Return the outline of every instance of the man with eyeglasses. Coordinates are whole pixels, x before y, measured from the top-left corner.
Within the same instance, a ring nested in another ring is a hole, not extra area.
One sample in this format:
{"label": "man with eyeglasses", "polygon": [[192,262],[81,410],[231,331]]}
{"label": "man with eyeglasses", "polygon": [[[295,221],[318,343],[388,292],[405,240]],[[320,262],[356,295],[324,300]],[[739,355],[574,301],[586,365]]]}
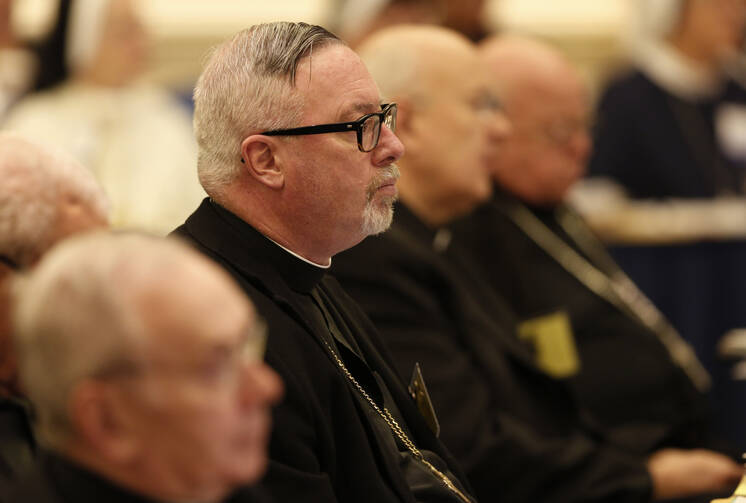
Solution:
{"label": "man with eyeglasses", "polygon": [[480,54],[514,127],[512,135],[500,147],[490,166],[496,190],[492,200],[456,227],[453,240],[468,249],[479,274],[505,300],[518,317],[517,335],[530,349],[538,366],[552,378],[568,382],[576,399],[615,444],[647,461],[655,498],[726,492],[743,468],[707,447],[736,455],[736,448],[715,440],[708,428],[707,405],[704,394],[709,378],[689,346],[649,301],[637,290],[579,216],[563,201],[570,188],[584,173],[590,147],[587,92],[577,71],[559,52],[535,40],[500,35],[483,42]]}
{"label": "man with eyeglasses", "polygon": [[394,133],[397,105],[383,102],[375,83],[357,55],[335,36],[319,26],[281,22],[255,26],[236,35],[215,50],[195,88],[195,132],[199,147],[198,172],[202,184],[209,196],[176,232],[223,266],[234,276],[268,321],[267,362],[276,369],[286,383],[286,398],[276,411],[269,469],[263,484],[277,501],[381,503],[385,502],[472,502],[453,461],[419,413],[390,364],[387,353],[368,318],[327,273],[334,255],[389,227],[399,174],[395,164],[405,150]]}
{"label": "man with eyeglasses", "polygon": [[13,309],[22,385],[36,407],[40,441],[48,450],[30,476],[22,481],[8,494],[8,502],[61,503],[100,502],[222,502],[252,502],[265,500],[246,485],[255,483],[266,469],[271,405],[279,399],[282,385],[278,377],[262,360],[265,331],[258,314],[229,275],[214,263],[182,243],[143,235],[102,233],[72,238],[48,253],[33,272],[19,281]]}
{"label": "man with eyeglasses", "polygon": [[[368,313],[389,347],[400,373],[408,377],[416,363],[427,382],[444,443],[462,463],[479,501],[564,503],[574,501],[618,501],[644,503],[653,499],[694,494],[703,489],[724,487],[738,480],[741,469],[726,457],[707,452],[661,452],[653,461],[626,446],[609,440],[598,428],[586,421],[571,392],[537,366],[532,348],[516,336],[516,318],[509,307],[509,300],[494,292],[473,258],[454,235],[458,220],[490,196],[492,163],[512,139],[511,127],[494,100],[481,97],[492,87],[476,48],[462,37],[439,28],[408,26],[379,31],[358,48],[383,92],[399,103],[398,133],[409,148],[401,163],[400,200],[390,232],[369,239],[336,257],[332,272]],[[500,240],[487,225],[480,231]],[[405,73],[392,73],[391,68],[406,69]],[[501,241],[495,246],[511,246]]]}

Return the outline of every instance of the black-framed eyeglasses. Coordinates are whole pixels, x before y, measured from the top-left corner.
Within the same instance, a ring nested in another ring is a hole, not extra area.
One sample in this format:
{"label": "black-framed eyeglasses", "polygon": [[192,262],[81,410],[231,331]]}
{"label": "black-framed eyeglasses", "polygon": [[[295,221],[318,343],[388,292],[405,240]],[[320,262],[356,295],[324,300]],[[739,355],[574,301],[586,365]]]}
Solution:
{"label": "black-framed eyeglasses", "polygon": [[384,124],[394,133],[396,126],[397,103],[382,104],[382,111],[366,114],[355,121],[349,122],[317,125],[287,129],[266,131],[259,134],[270,136],[284,136],[307,135],[355,131],[357,135],[357,142],[359,150],[363,152],[369,152],[376,148],[380,137],[381,125]]}

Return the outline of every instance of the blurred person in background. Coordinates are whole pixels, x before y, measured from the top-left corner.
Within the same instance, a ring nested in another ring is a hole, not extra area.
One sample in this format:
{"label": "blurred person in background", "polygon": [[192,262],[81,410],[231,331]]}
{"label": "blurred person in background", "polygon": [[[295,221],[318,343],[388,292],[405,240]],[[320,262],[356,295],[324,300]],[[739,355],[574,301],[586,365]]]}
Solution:
{"label": "blurred person in background", "polygon": [[639,29],[633,41],[633,69],[618,77],[609,84],[599,102],[593,152],[590,159],[589,176],[606,178],[621,186],[631,198],[711,198],[716,196],[743,195],[746,163],[746,89],[729,75],[728,64],[736,59],[742,46],[746,17],[746,2],[742,0],[640,0],[636,5]]}
{"label": "blurred person in background", "polygon": [[8,111],[34,84],[37,68],[36,58],[33,52],[16,34],[12,23],[12,17],[14,0],[0,0],[0,124]]}
{"label": "blurred person in background", "polygon": [[16,360],[10,336],[11,328],[8,304],[9,285],[14,272],[31,268],[52,246],[71,235],[107,226],[108,202],[101,188],[87,169],[68,156],[13,134],[0,133],[0,248],[0,492],[29,467],[36,450],[36,443],[31,429],[28,405],[18,385]]}
{"label": "blurred person in background", "polygon": [[92,171],[111,199],[111,222],[114,227],[135,227],[163,234],[183,221],[184,217],[204,196],[192,168],[197,157],[188,113],[165,91],[138,81],[145,67],[148,50],[148,38],[138,12],[137,0],[60,0],[58,19],[47,44],[40,49],[40,67],[39,86],[43,91],[28,97],[14,108],[3,127],[34,137],[67,150]]}
{"label": "blurred person in background", "polygon": [[[282,388],[278,376],[262,362],[265,333],[263,324],[247,298],[225,272],[180,242],[139,235],[97,233],[66,241],[46,255],[32,272],[19,280],[14,292],[14,327],[22,384],[37,411],[39,442],[47,449],[34,470],[9,492],[8,501],[44,503],[112,502],[224,502],[237,487],[255,483],[266,469],[271,405],[278,401]],[[259,502],[253,489],[240,489],[230,501]]]}
{"label": "blurred person in background", "polygon": [[609,433],[612,440],[630,451],[646,454],[662,447],[693,448],[724,447],[711,438],[706,398],[709,377],[692,350],[650,302],[634,286],[582,220],[564,202],[569,189],[583,175],[591,146],[588,124],[589,107],[587,91],[576,69],[557,51],[535,40],[515,37],[495,37],[481,46],[482,57],[513,126],[513,133],[501,146],[490,166],[496,189],[491,201],[458,225],[454,239],[470,250],[488,283],[505,298],[520,320],[517,333],[532,348],[538,365],[552,377],[569,381],[578,400]]}
{"label": "blurred person in background", "polygon": [[[453,224],[491,196],[492,183],[488,167],[504,141],[510,142],[510,127],[490,92],[484,65],[472,43],[455,32],[436,27],[402,26],[379,31],[358,48],[384,95],[400,104],[397,129],[408,149],[401,161],[400,197],[391,229],[335,256],[332,272],[372,319],[390,349],[400,375],[411,379],[410,392],[418,398],[422,412],[464,467],[480,501],[526,502],[614,501],[643,502],[722,488],[731,489],[743,471],[736,463],[716,453],[663,450],[650,457],[609,441],[587,421],[564,385],[551,378],[535,365],[532,350],[515,336],[515,317],[503,298],[493,292],[469,254],[452,236]],[[420,367],[430,397],[424,399],[418,372]]]}
{"label": "blurred person in background", "polygon": [[480,40],[488,34],[485,21],[486,13],[486,0],[338,0],[332,3],[333,15],[336,19],[341,36],[353,47],[374,32],[383,28],[399,24],[434,24],[454,29],[474,41]]}

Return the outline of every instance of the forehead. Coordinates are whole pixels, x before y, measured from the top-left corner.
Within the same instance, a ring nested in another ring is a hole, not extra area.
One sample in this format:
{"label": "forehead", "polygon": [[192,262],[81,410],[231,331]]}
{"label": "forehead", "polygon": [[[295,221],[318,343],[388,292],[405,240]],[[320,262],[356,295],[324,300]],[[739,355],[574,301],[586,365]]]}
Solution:
{"label": "forehead", "polygon": [[164,278],[160,285],[144,293],[140,299],[144,321],[149,335],[149,347],[156,354],[164,352],[171,353],[176,346],[182,352],[197,351],[219,344],[233,344],[252,320],[253,312],[248,301],[239,290],[224,277],[215,275],[214,271],[195,268],[190,271],[185,271],[181,278]]}
{"label": "forehead", "polygon": [[304,117],[306,121],[315,119],[332,120],[337,119],[346,114],[359,115],[377,110],[381,101],[378,89],[372,77],[358,56],[349,48],[340,44],[333,44],[313,53],[299,64],[296,74],[296,86],[299,92],[304,98]]}
{"label": "forehead", "polygon": [[509,99],[505,102],[506,108],[511,117],[516,123],[538,119],[584,118],[589,112],[589,103],[586,89],[582,81],[575,74],[567,72],[548,73],[540,79],[527,79],[516,84],[516,88],[509,93]]}
{"label": "forehead", "polygon": [[430,60],[423,63],[424,77],[428,79],[428,86],[432,92],[457,97],[470,97],[478,92],[483,91],[488,87],[488,76],[480,62],[476,50],[464,44],[450,44],[423,56]]}

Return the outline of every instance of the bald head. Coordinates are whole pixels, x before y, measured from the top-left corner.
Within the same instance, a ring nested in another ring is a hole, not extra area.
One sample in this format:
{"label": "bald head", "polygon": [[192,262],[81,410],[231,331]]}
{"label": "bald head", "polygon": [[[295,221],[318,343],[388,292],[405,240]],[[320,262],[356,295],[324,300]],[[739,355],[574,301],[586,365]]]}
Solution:
{"label": "bald head", "polygon": [[503,102],[504,109],[513,127],[513,133],[500,150],[491,167],[494,178],[505,189],[531,204],[550,205],[560,202],[571,185],[583,174],[590,146],[590,142],[586,125],[588,110],[586,90],[576,70],[558,51],[535,40],[508,36],[490,38],[480,46],[480,53],[494,88]]}
{"label": "bald head", "polygon": [[2,133],[0,137],[0,206],[0,254],[19,267],[28,267],[38,260],[45,251],[58,241],[74,233],[105,225],[108,219],[108,203],[102,190],[90,172],[71,157],[11,133]]}
{"label": "bald head", "polygon": [[444,223],[470,210],[475,205],[489,196],[491,186],[485,160],[489,149],[487,138],[495,129],[492,116],[486,108],[487,82],[475,46],[460,34],[443,28],[420,25],[403,25],[380,31],[362,43],[359,49],[361,57],[376,81],[384,98],[399,103],[397,134],[408,149],[401,161],[402,174],[399,184],[401,199],[424,220],[435,225]]}

